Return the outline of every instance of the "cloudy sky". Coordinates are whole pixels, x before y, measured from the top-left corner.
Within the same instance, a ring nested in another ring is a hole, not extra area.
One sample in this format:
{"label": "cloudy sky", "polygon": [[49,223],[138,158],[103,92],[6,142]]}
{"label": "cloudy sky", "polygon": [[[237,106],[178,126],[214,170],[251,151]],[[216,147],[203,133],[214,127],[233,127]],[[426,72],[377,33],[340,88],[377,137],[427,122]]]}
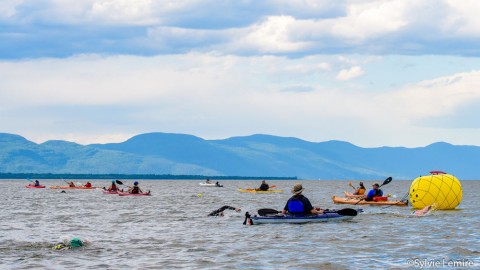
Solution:
{"label": "cloudy sky", "polygon": [[220,139],[261,133],[298,138],[315,142],[342,140],[364,147],[393,146],[418,147],[441,141],[459,145],[480,145],[480,15],[480,1],[470,0],[358,0],[354,1],[330,0],[224,0],[162,0],[7,0],[0,3],[0,132],[17,134],[39,143],[52,139],[68,140],[84,144],[123,141],[134,135],[149,132],[187,133],[206,139]]}

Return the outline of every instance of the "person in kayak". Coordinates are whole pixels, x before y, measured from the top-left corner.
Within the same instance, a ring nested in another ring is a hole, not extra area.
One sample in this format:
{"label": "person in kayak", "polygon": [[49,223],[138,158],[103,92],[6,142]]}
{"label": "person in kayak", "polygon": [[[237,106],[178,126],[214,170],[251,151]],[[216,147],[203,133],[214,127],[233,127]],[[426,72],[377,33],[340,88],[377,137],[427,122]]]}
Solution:
{"label": "person in kayak", "polygon": [[73,181],[70,181],[69,183],[69,187],[75,187],[75,185]]}
{"label": "person in kayak", "polygon": [[373,189],[369,191],[366,197],[365,196],[365,201],[373,201],[373,198],[379,196],[383,196],[383,192],[380,188],[379,190],[379,185],[378,183],[374,183],[376,184],[372,185]]}
{"label": "person in kayak", "polygon": [[211,184],[211,182],[209,178],[207,178],[205,182],[207,184]]}
{"label": "person in kayak", "polygon": [[136,194],[143,193],[143,192],[139,186],[137,185],[139,184],[137,180],[136,182],[135,180],[134,185],[135,186],[129,187],[128,192],[132,194]]}
{"label": "person in kayak", "polygon": [[115,182],[113,179],[111,185],[107,190],[107,191],[116,192],[114,191],[119,191],[118,187],[117,187]]}
{"label": "person in kayak", "polygon": [[257,190],[258,191],[267,191],[269,189],[269,185],[267,184],[265,180],[262,180],[262,184],[261,185]]}
{"label": "person in kayak", "polygon": [[282,209],[282,214],[301,215],[320,214],[324,213],[322,209],[315,209],[310,202],[308,198],[302,195],[304,189],[301,183],[296,183],[291,190],[294,195],[288,200],[283,210]]}
{"label": "person in kayak", "polygon": [[241,210],[242,209],[233,207],[226,205],[214,211],[207,215],[210,216],[224,216],[224,213],[222,213],[226,210],[235,210],[237,212],[241,212]]}
{"label": "person in kayak", "polygon": [[214,184],[218,187],[223,187],[223,185],[220,185],[218,181]]}
{"label": "person in kayak", "polygon": [[360,185],[355,191],[353,194],[354,195],[363,195],[365,193],[366,189],[364,186],[363,182],[360,182],[359,185]]}
{"label": "person in kayak", "polygon": [[86,188],[91,188],[92,186],[90,182],[88,180],[87,183],[85,185]]}
{"label": "person in kayak", "polygon": [[38,180],[35,180],[34,185],[35,186],[40,186],[40,184]]}

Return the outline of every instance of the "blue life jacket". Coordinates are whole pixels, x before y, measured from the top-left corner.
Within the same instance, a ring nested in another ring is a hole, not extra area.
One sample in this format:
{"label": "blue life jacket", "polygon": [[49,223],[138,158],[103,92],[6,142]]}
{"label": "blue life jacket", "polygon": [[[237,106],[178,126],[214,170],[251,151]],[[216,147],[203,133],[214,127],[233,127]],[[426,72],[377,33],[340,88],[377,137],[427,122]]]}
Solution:
{"label": "blue life jacket", "polygon": [[293,199],[288,202],[288,212],[292,214],[303,214],[304,212],[304,206],[302,202],[299,200],[297,199]]}

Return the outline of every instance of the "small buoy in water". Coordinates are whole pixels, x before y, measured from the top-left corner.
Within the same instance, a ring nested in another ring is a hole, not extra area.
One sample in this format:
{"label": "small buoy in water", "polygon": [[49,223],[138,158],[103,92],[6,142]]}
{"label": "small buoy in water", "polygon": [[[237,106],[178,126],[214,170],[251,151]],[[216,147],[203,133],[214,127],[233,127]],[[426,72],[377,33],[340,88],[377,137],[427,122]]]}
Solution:
{"label": "small buoy in water", "polygon": [[66,191],[64,190],[62,191],[60,192],[62,193],[66,193]]}
{"label": "small buoy in water", "polygon": [[197,197],[202,197],[203,196],[200,192],[199,194],[198,192]]}

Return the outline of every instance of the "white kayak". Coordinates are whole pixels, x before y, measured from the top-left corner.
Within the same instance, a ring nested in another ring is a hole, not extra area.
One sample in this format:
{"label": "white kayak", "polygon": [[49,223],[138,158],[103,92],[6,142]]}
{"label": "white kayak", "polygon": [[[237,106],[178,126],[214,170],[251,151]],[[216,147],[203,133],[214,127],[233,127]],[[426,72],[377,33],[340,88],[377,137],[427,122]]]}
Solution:
{"label": "white kayak", "polygon": [[216,185],[216,183],[206,183],[202,182],[198,184],[201,186],[210,187],[223,187],[223,185]]}

